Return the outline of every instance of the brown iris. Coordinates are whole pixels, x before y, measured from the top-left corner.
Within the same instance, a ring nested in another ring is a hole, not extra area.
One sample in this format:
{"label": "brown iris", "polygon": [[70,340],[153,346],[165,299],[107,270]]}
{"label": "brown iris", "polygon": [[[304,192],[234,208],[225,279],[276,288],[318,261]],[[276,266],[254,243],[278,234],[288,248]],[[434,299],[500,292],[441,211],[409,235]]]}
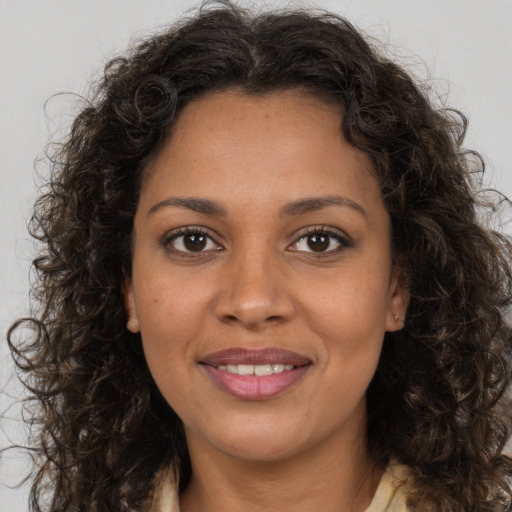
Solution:
{"label": "brown iris", "polygon": [[187,250],[194,252],[198,252],[204,249],[207,243],[207,238],[205,235],[197,233],[192,233],[185,235],[184,234],[183,243]]}
{"label": "brown iris", "polygon": [[325,234],[313,234],[308,236],[307,241],[308,247],[313,251],[318,252],[322,252],[328,249],[330,242],[330,237]]}

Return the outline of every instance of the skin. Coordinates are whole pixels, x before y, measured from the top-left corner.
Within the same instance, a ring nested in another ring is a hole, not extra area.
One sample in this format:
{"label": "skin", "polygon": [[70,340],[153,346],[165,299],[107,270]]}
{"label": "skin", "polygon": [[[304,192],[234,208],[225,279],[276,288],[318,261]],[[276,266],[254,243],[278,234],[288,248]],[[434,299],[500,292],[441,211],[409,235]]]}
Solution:
{"label": "skin", "polygon": [[[184,422],[192,465],[192,480],[180,499],[182,511],[291,510],[353,511],[363,510],[369,505],[382,473],[367,454],[365,434],[366,416],[365,392],[376,369],[385,331],[399,330],[406,312],[408,294],[392,265],[390,220],[368,158],[345,141],[340,130],[341,113],[305,92],[289,90],[254,97],[233,89],[208,95],[187,105],[173,126],[172,134],[146,173],[134,222],[133,275],[124,285],[129,331],[141,332],[146,359],[160,391]],[[261,400],[246,400],[228,394],[217,385],[199,362],[211,352],[233,347],[254,348],[275,347],[300,353],[312,362],[302,379],[280,394]],[[176,230],[189,226],[200,227],[209,238],[201,252],[187,251],[186,238]],[[193,198],[211,201],[224,212],[198,211],[168,198]],[[311,249],[311,233],[325,236],[328,244],[319,251]],[[309,210],[289,206],[307,198],[325,198]]]}

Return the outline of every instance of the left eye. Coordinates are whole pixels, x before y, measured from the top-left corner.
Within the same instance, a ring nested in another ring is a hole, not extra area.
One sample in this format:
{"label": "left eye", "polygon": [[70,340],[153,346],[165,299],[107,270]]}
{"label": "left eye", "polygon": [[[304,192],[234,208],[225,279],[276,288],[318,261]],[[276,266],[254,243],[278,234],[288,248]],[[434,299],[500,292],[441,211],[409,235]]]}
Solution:
{"label": "left eye", "polygon": [[323,253],[334,252],[344,246],[348,245],[346,241],[344,241],[342,237],[336,234],[325,232],[319,232],[310,233],[299,238],[292,246],[292,250],[297,251],[317,253]]}
{"label": "left eye", "polygon": [[219,249],[219,247],[209,236],[204,233],[198,232],[192,232],[188,233],[184,233],[173,235],[166,243],[168,248],[170,245],[171,250],[178,252],[191,253],[200,253],[206,251]]}

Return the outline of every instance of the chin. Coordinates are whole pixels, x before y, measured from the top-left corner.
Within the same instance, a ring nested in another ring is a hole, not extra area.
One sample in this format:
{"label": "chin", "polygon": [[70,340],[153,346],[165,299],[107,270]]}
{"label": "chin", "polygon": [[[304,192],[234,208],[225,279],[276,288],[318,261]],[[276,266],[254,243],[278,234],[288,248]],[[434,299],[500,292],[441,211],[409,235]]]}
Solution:
{"label": "chin", "polygon": [[242,443],[231,444],[224,447],[223,452],[230,457],[248,462],[261,463],[275,463],[284,461],[292,458],[303,451],[299,445],[290,446],[289,439],[287,443],[279,443],[274,439],[269,441],[268,436],[264,439],[259,439]]}
{"label": "chin", "polygon": [[[248,429],[247,424],[250,420],[246,418],[244,424],[238,425],[232,423],[224,428],[219,428],[217,432],[199,433],[204,447],[204,442],[215,450],[221,452],[230,457],[242,460],[256,462],[276,462],[285,460],[307,450],[308,439],[304,438],[304,430],[283,425],[279,426],[274,422],[262,422],[258,424],[253,423],[252,428]],[[197,440],[198,433],[187,432],[187,438],[193,437]]]}

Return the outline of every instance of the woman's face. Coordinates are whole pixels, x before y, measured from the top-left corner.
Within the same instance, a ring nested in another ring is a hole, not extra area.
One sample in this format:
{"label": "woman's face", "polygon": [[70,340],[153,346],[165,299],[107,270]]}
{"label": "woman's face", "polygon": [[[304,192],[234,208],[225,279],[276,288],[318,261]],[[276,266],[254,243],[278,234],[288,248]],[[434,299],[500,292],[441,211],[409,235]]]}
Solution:
{"label": "woman's face", "polygon": [[276,460],[333,443],[363,446],[366,417],[365,392],[377,366],[384,333],[398,329],[405,312],[408,297],[391,265],[390,220],[368,157],[345,142],[340,130],[342,114],[308,94],[292,90],[253,97],[234,90],[211,94],[186,106],[173,126],[172,134],[146,173],[134,222],[133,275],[125,287],[128,327],[133,332],[140,331],[149,368],[164,397],[183,420],[190,449],[200,447],[248,460]]}

